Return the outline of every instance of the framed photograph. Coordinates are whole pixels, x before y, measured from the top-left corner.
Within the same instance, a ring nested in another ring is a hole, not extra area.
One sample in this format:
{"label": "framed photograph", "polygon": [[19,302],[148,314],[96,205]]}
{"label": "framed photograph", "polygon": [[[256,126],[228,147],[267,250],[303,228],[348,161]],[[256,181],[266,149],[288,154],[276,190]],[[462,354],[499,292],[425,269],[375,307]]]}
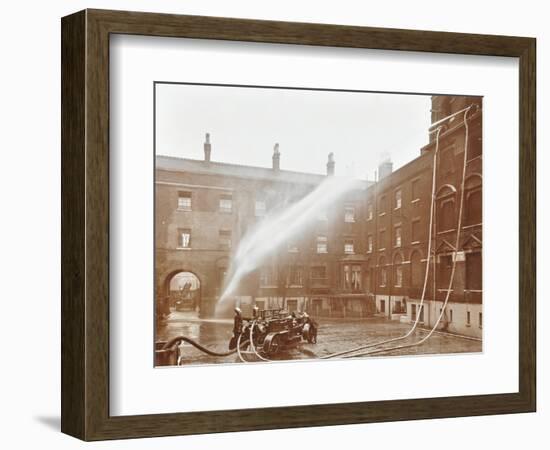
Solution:
{"label": "framed photograph", "polygon": [[331,425],[536,411],[535,259],[535,39],[527,38],[85,9],[62,20],[62,431],[85,440],[95,440]]}

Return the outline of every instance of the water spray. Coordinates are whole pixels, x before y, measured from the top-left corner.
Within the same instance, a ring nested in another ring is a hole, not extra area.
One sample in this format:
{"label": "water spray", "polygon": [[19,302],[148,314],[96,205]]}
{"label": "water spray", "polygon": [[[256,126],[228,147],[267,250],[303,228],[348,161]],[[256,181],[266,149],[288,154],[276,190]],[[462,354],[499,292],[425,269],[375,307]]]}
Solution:
{"label": "water spray", "polygon": [[317,219],[324,212],[348,192],[363,185],[361,181],[354,179],[329,176],[310,193],[297,202],[282,210],[277,211],[269,215],[248,233],[244,237],[239,244],[232,264],[235,269],[227,283],[226,287],[216,306],[216,313],[223,309],[227,301],[236,290],[244,276],[261,266],[264,260],[285,243],[299,235],[309,225]]}

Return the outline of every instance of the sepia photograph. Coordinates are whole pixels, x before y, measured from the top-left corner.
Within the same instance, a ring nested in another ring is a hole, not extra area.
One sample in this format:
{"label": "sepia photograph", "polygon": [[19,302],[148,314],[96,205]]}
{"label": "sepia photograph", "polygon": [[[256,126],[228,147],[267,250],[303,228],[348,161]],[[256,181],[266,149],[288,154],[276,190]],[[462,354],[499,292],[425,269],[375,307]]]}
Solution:
{"label": "sepia photograph", "polygon": [[173,82],[154,83],[155,234],[154,365],[158,367],[221,364],[479,353],[483,351],[482,164],[482,97],[426,93],[375,92],[296,87],[222,85]]}

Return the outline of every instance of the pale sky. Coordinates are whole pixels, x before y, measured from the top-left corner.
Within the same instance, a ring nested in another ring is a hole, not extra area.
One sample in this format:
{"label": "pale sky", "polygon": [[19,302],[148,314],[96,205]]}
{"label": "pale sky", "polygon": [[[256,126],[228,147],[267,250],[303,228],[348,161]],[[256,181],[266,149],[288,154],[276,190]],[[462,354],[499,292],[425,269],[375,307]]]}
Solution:
{"label": "pale sky", "polygon": [[334,152],[337,175],[349,175],[363,179],[374,179],[374,172],[384,156],[389,156],[394,164],[394,170],[420,155],[420,148],[428,142],[428,128],[430,124],[430,95],[417,95],[346,92],[169,84],[156,84],[156,154],[199,159],[204,159],[203,146],[205,133],[210,132],[213,161],[270,167],[274,143],[280,143],[281,169],[326,174],[327,153]]}

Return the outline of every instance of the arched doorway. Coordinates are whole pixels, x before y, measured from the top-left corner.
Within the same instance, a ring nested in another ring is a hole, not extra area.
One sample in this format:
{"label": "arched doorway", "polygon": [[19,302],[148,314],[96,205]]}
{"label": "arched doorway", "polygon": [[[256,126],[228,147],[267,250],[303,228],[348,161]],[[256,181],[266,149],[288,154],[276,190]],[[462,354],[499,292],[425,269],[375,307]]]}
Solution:
{"label": "arched doorway", "polygon": [[201,282],[198,276],[194,273],[189,271],[182,270],[170,273],[166,278],[164,284],[164,291],[168,299],[168,303],[170,310],[173,314],[198,317],[200,312],[201,304]]}

